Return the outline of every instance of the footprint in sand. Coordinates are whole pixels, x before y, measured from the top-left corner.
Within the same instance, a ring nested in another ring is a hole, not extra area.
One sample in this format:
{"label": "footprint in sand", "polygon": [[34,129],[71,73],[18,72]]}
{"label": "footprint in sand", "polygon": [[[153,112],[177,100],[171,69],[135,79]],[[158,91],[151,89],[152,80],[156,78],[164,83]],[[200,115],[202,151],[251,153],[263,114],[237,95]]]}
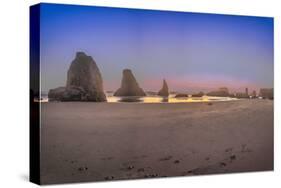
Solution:
{"label": "footprint in sand", "polygon": [[146,170],[144,168],[140,168],[136,171],[139,172],[144,172]]}
{"label": "footprint in sand", "polygon": [[205,166],[196,168],[186,171],[182,172],[183,177],[184,176],[189,175],[198,175],[205,174],[220,173],[224,173],[228,171],[225,167],[227,167],[228,164],[232,162],[237,159],[236,155],[231,155],[230,157],[220,162]]}
{"label": "footprint in sand", "polygon": [[168,157],[160,158],[159,161],[167,161],[172,159],[174,157],[170,156],[166,156]]}
{"label": "footprint in sand", "polygon": [[80,167],[79,166],[78,171],[82,172],[83,171],[87,171],[88,169],[88,167]]}
{"label": "footprint in sand", "polygon": [[136,159],[140,159],[147,158],[147,156],[145,155],[141,155],[139,156],[135,156],[132,158]]}
{"label": "footprint in sand", "polygon": [[105,157],[101,158],[101,160],[108,161],[108,160],[112,160],[114,158],[112,157]]}
{"label": "footprint in sand", "polygon": [[252,152],[252,150],[247,147],[247,144],[242,144],[241,147],[242,148],[241,151],[243,153],[248,152]]}
{"label": "footprint in sand", "polygon": [[129,171],[135,168],[133,165],[126,165],[122,164],[126,167],[121,168],[122,171]]}
{"label": "footprint in sand", "polygon": [[107,176],[103,179],[108,180],[113,180],[114,178],[114,176]]}
{"label": "footprint in sand", "polygon": [[152,173],[154,174],[146,174],[145,173],[144,178],[151,178],[158,177],[160,176],[156,173]]}
{"label": "footprint in sand", "polygon": [[234,149],[232,148],[229,148],[225,149],[225,152],[230,152]]}

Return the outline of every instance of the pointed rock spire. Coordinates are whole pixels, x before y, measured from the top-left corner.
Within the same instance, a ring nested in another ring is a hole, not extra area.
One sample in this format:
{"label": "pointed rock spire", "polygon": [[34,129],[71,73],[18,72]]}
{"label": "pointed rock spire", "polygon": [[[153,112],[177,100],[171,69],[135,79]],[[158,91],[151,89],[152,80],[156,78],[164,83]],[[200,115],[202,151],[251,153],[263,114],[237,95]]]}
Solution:
{"label": "pointed rock spire", "polygon": [[163,85],[159,92],[158,93],[159,96],[164,96],[165,97],[169,96],[169,92],[168,85],[165,79],[163,81]]}

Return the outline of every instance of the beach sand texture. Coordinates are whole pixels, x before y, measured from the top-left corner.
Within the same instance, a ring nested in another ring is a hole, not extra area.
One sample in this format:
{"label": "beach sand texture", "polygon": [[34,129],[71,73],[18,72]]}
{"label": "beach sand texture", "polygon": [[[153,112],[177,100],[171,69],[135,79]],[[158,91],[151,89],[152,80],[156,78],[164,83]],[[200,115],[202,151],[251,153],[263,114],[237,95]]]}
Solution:
{"label": "beach sand texture", "polygon": [[102,103],[80,102],[58,102],[42,103],[41,114],[41,176],[42,184],[127,179],[206,174],[273,170],[273,100],[248,100],[242,100],[225,102],[172,104],[168,103],[149,104],[137,103]]}

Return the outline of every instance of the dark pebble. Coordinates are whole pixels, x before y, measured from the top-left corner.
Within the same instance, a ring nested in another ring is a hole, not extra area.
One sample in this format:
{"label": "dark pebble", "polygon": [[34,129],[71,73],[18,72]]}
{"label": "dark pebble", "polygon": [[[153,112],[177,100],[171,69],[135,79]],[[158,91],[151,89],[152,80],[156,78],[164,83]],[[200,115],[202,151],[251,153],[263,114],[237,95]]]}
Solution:
{"label": "dark pebble", "polygon": [[179,160],[175,160],[174,162],[175,164],[179,164],[181,162]]}
{"label": "dark pebble", "polygon": [[222,162],[221,161],[220,166],[224,167],[225,165],[226,167],[226,163]]}
{"label": "dark pebble", "polygon": [[231,160],[235,160],[236,158],[236,156],[235,155],[231,155],[230,158]]}

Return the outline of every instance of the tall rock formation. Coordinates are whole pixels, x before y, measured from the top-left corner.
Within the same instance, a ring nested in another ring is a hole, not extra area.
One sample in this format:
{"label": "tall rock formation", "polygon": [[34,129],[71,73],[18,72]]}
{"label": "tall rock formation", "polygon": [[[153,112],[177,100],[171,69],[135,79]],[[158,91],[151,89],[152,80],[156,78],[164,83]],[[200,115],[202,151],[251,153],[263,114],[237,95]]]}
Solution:
{"label": "tall rock formation", "polygon": [[159,92],[158,93],[159,97],[160,96],[166,97],[169,96],[169,92],[168,85],[165,79],[163,81],[163,85]]}
{"label": "tall rock formation", "polygon": [[103,90],[103,83],[101,74],[98,67],[97,67],[96,63],[91,56],[87,56],[84,52],[77,52],[75,58],[72,62],[68,71],[67,76],[67,80],[66,87],[61,87],[50,90],[48,96],[51,100],[72,101],[88,101],[101,102],[106,101],[106,97]]}
{"label": "tall rock formation", "polygon": [[123,75],[122,79],[121,86],[114,94],[114,96],[146,96],[146,95],[142,88],[140,88],[131,70],[129,69],[124,69],[123,71]]}

